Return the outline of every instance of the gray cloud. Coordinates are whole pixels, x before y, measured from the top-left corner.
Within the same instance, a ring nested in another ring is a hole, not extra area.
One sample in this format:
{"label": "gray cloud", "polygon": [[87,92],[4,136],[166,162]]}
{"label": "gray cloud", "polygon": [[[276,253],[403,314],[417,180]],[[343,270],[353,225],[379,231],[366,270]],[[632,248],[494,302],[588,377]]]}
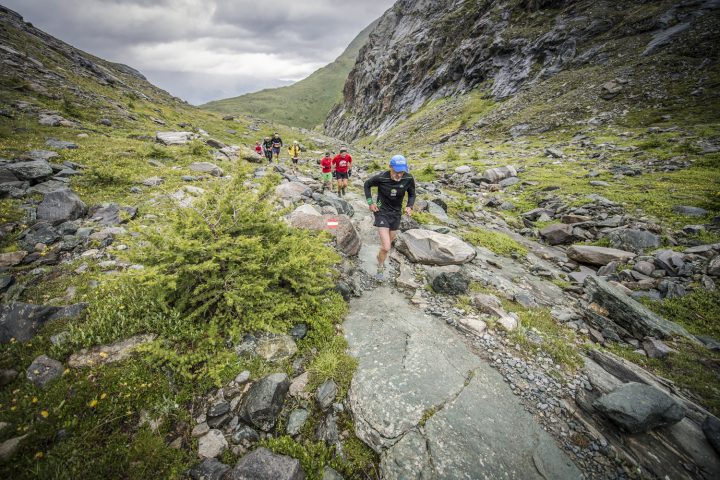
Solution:
{"label": "gray cloud", "polygon": [[393,4],[395,0],[310,0],[306,1],[278,0],[261,2],[257,0],[4,0],[3,4],[24,16],[27,21],[70,44],[102,58],[127,64],[140,70],[157,85],[192,103],[199,103],[281,85],[303,78],[316,69],[336,58],[357,34]]}

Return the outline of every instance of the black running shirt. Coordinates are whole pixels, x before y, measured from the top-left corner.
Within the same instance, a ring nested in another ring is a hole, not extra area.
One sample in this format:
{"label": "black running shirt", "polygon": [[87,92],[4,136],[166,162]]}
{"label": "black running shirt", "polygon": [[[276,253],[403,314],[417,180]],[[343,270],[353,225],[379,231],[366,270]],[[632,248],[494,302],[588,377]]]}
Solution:
{"label": "black running shirt", "polygon": [[366,199],[372,199],[371,187],[378,187],[378,193],[376,203],[381,210],[386,212],[401,213],[402,205],[406,191],[408,195],[407,207],[413,207],[415,200],[415,181],[412,175],[407,172],[405,172],[402,178],[397,182],[392,179],[389,171],[384,171],[368,179],[364,184],[364,191]]}

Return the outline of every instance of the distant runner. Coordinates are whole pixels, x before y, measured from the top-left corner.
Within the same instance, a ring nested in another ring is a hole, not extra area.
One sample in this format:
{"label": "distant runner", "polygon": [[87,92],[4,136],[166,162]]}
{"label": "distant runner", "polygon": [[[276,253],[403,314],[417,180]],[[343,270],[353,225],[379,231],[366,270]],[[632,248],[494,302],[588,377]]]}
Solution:
{"label": "distant runner", "polygon": [[295,170],[299,160],[300,152],[301,151],[299,146],[298,141],[294,141],[292,145],[288,148],[289,153],[291,157],[293,166],[293,170]]}
{"label": "distant runner", "polygon": [[337,182],[337,190],[338,196],[345,196],[349,176],[348,172],[351,167],[352,162],[352,158],[347,152],[347,147],[342,146],[339,153],[332,161]]}
{"label": "distant runner", "polygon": [[279,164],[280,151],[283,144],[282,140],[277,132],[275,132],[272,138],[272,153]]}
{"label": "distant runner", "polygon": [[325,156],[319,161],[321,168],[321,176],[323,184],[322,190],[323,194],[326,188],[332,191],[332,160],[330,157],[330,152],[325,152]]}
{"label": "distant runner", "polygon": [[263,147],[261,145],[259,141],[257,141],[255,147],[255,152],[261,157],[265,156],[264,155]]}
{"label": "distant runner", "polygon": [[265,156],[269,162],[272,162],[273,152],[273,143],[271,139],[269,137],[265,137],[262,145],[263,147],[264,152]]}
{"label": "distant runner", "polygon": [[[389,170],[376,174],[364,182],[364,192],[370,211],[374,213],[375,220],[374,224],[378,229],[381,246],[377,256],[378,264],[376,278],[380,281],[384,280],[385,261],[400,226],[403,199],[407,191],[408,198],[405,213],[411,216],[415,198],[415,181],[413,177],[408,171],[407,160],[403,155],[396,155],[391,158],[389,165]],[[377,201],[372,200],[371,187],[378,187]]]}

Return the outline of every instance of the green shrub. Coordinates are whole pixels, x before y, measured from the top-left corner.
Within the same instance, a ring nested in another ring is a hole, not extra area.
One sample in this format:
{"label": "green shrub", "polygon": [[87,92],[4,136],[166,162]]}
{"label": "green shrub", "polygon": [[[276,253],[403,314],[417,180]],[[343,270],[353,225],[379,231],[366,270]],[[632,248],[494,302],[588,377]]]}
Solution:
{"label": "green shrub", "polygon": [[339,321],[346,309],[343,299],[332,289],[338,255],[320,242],[318,234],[291,228],[274,215],[269,204],[262,197],[270,187],[268,182],[257,196],[243,191],[244,177],[238,173],[231,181],[197,200],[193,207],[169,210],[164,223],[145,230],[131,260],[144,262],[145,270],[125,274],[101,287],[90,303],[87,321],[71,325],[70,348],[110,342],[138,333],[151,332],[159,335],[158,340],[142,348],[155,364],[162,365],[186,379],[201,378],[217,384],[233,365],[234,354],[225,345],[226,341],[237,342],[245,332],[259,330],[283,332],[301,321],[309,325],[312,337],[318,342],[335,336],[333,323]]}

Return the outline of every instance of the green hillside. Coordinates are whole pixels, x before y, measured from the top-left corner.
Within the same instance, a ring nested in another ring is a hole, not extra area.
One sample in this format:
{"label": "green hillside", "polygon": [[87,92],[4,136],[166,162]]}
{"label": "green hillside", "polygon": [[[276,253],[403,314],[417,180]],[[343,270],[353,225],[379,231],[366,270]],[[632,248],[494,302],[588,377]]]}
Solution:
{"label": "green hillside", "polygon": [[308,128],[312,128],[323,123],[332,106],[341,100],[345,81],[354,64],[359,51],[366,42],[377,22],[373,22],[360,33],[337,59],[304,79],[289,86],[264,90],[236,97],[209,102],[200,107],[226,114],[246,114],[278,122],[287,125]]}

